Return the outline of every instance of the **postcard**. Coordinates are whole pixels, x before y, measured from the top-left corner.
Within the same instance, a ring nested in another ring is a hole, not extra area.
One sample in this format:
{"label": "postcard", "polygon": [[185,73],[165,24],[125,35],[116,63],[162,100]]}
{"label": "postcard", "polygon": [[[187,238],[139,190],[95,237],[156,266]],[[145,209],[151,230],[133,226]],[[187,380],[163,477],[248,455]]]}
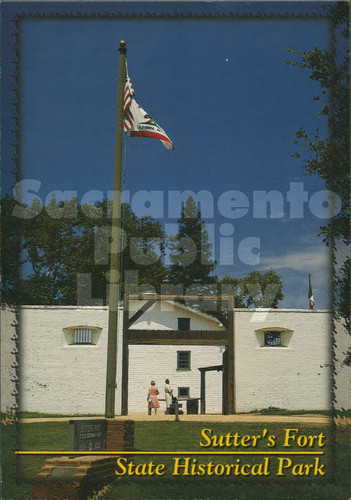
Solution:
{"label": "postcard", "polygon": [[349,289],[349,4],[345,2],[186,2],[4,2],[2,6],[2,286],[1,337],[2,498],[102,499],[349,498],[351,485],[347,473],[351,388]]}

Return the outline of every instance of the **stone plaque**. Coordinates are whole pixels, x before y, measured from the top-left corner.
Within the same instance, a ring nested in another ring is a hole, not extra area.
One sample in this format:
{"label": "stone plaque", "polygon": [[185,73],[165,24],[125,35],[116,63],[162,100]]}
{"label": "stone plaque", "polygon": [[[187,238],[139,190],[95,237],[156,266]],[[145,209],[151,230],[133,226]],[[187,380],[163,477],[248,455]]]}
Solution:
{"label": "stone plaque", "polygon": [[69,443],[70,451],[106,451],[106,419],[97,419],[95,420],[69,420]]}

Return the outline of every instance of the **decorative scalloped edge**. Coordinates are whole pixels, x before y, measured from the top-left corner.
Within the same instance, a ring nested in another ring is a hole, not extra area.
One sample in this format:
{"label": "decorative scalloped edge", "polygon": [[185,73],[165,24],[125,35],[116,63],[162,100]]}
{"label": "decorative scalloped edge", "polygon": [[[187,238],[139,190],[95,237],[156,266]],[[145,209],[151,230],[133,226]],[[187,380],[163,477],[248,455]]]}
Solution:
{"label": "decorative scalloped edge", "polygon": [[[81,19],[131,19],[136,18],[151,19],[230,19],[234,20],[247,19],[259,19],[263,20],[270,19],[329,19],[323,13],[309,13],[303,12],[291,13],[287,12],[279,13],[272,12],[268,13],[252,12],[218,12],[214,13],[201,11],[203,7],[199,5],[200,11],[183,13],[174,11],[168,12],[164,9],[158,12],[131,12],[126,11],[112,12],[60,12],[46,11],[28,12],[22,11],[13,16],[14,29],[11,33],[14,42],[11,47],[13,55],[11,62],[14,66],[14,72],[10,74],[13,81],[12,90],[14,96],[11,104],[14,110],[12,115],[15,125],[11,130],[14,135],[14,141],[11,145],[15,151],[11,159],[16,163],[12,171],[17,183],[20,178],[20,167],[19,163],[20,151],[19,129],[20,125],[20,80],[18,68],[20,57],[19,41],[20,31],[20,22],[26,19]],[[14,347],[16,372],[19,370],[20,343],[21,332],[19,312],[14,308],[16,318],[15,327]],[[333,378],[331,382],[332,403],[335,403],[335,338],[336,330],[334,316],[331,322],[332,341],[331,345]],[[17,401],[12,409],[17,415],[20,389],[19,385],[21,377],[16,373],[14,394]],[[334,289],[335,273],[335,260],[332,254],[331,279],[332,290]],[[254,8],[253,2],[248,2],[248,8]],[[335,410],[333,422],[337,416]],[[337,425],[333,424],[334,433]],[[17,443],[18,441],[18,426],[17,428]]]}

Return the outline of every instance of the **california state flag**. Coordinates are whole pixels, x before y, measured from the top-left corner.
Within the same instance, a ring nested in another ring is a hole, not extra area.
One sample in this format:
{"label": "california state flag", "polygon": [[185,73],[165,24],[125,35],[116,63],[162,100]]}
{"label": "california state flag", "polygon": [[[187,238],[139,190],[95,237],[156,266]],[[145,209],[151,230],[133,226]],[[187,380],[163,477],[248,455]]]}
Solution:
{"label": "california state flag", "polygon": [[167,149],[174,150],[174,145],[165,132],[137,103],[133,97],[135,93],[129,77],[127,73],[124,95],[124,131],[129,133],[129,137],[147,137],[160,139]]}

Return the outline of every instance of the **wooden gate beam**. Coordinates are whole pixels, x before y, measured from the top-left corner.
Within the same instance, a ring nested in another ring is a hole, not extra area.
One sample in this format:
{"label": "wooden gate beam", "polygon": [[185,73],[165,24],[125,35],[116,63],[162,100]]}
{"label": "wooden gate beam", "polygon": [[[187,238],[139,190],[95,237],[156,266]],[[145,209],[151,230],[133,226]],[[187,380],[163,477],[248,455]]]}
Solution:
{"label": "wooden gate beam", "polygon": [[122,382],[121,405],[121,409],[122,415],[128,415],[128,388],[129,366],[129,357],[128,334],[129,305],[128,297],[126,296],[124,301],[123,320],[123,330],[122,353]]}
{"label": "wooden gate beam", "polygon": [[228,345],[229,343],[228,334],[226,330],[191,331],[175,330],[131,330],[128,331],[128,345],[134,345],[138,344],[169,345]]}
{"label": "wooden gate beam", "polygon": [[204,370],[200,370],[201,375],[200,386],[200,408],[201,406],[200,412],[201,414],[205,414],[205,398],[206,400],[205,394],[205,390],[206,386],[205,381],[205,376],[206,372]]}
{"label": "wooden gate beam", "polygon": [[156,301],[156,299],[153,299],[149,300],[128,320],[128,327],[129,327],[143,315]]}
{"label": "wooden gate beam", "polygon": [[227,349],[223,352],[222,357],[223,362],[222,383],[222,413],[225,415],[229,414],[228,409],[228,356],[228,349]]}
{"label": "wooden gate beam", "polygon": [[228,299],[228,336],[229,340],[228,349],[228,362],[227,366],[228,370],[227,385],[227,392],[228,400],[227,398],[228,412],[229,414],[233,414],[236,412],[235,403],[235,374],[234,345],[235,347],[234,337],[235,333],[234,328],[234,301],[232,296],[230,301]]}
{"label": "wooden gate beam", "polygon": [[152,294],[146,293],[148,294],[131,294],[129,297],[130,300],[153,300],[176,301],[182,301],[186,300],[191,301],[199,301],[203,300],[208,301],[206,300],[213,301],[229,301],[233,299],[233,297],[229,295],[214,296],[208,295],[180,295]]}

